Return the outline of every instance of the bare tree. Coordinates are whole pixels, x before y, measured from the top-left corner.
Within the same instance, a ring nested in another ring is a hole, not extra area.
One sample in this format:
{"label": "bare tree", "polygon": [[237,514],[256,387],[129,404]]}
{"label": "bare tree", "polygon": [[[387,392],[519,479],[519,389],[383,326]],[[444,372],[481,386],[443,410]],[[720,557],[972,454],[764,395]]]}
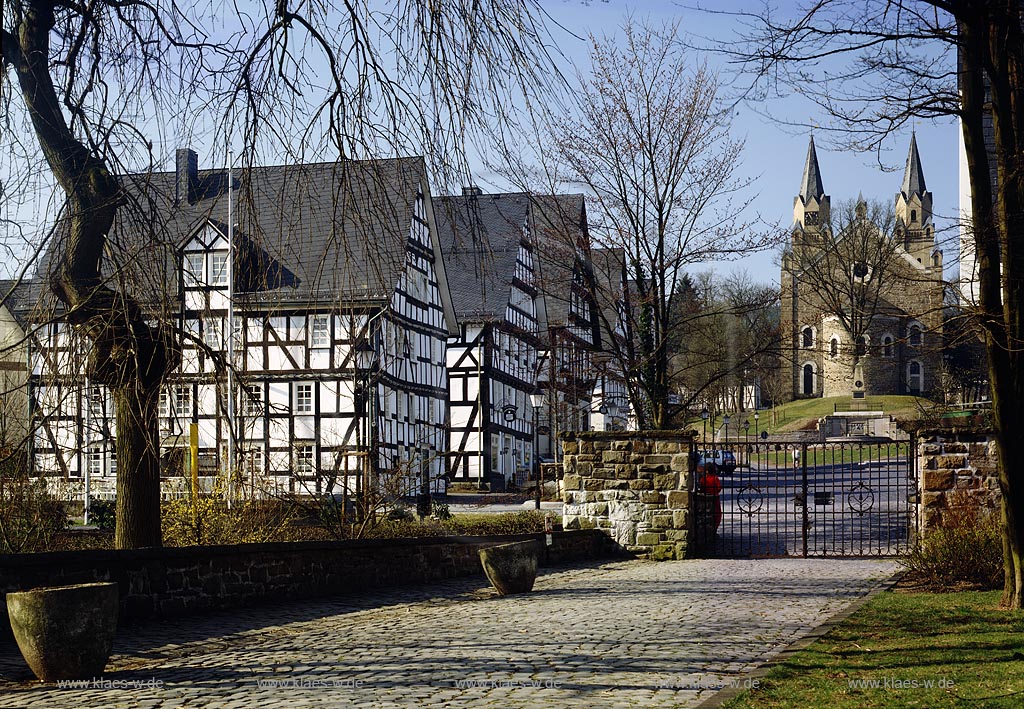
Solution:
{"label": "bare tree", "polygon": [[[535,0],[456,0],[444,3],[404,0],[382,11],[361,0],[343,4],[279,2],[254,6],[244,13],[231,3],[189,5],[110,0],[79,3],[56,0],[15,0],[2,5],[0,94],[1,150],[13,157],[4,188],[6,204],[22,205],[37,180],[36,165],[45,164],[64,196],[45,274],[67,320],[89,343],[88,378],[112,390],[117,422],[118,487],[116,545],[122,548],[160,545],[157,397],[161,381],[180,361],[179,339],[158,307],[139,296],[144,284],[124,282],[125,264],[110,260],[108,236],[118,219],[147,214],[146,204],[134,203],[118,175],[152,170],[163,157],[154,146],[167,133],[193,131],[185,117],[198,112],[201,123],[245,137],[244,164],[257,163],[261,153],[303,160],[314,154],[334,159],[375,157],[424,152],[438,176],[465,173],[464,146],[494,106],[505,105],[513,87],[535,96],[556,73],[548,57],[541,13]],[[21,237],[24,214],[7,208],[0,219]]]}
{"label": "bare tree", "polygon": [[773,286],[755,283],[747,272],[739,271],[720,277],[711,272],[700,273],[694,280],[694,295],[676,308],[683,311],[680,315],[680,325],[672,335],[672,364],[673,386],[681,395],[681,405],[692,411],[705,405],[714,410],[738,411],[746,408],[745,391],[763,379],[772,367],[779,350],[778,323],[778,289]]}
{"label": "bare tree", "polygon": [[[625,337],[609,343],[629,385],[631,402],[641,427],[662,428],[670,426],[674,410],[670,342],[683,323],[674,304],[682,295],[686,270],[702,262],[732,259],[763,246],[765,239],[739,218],[747,202],[738,196],[749,183],[737,177],[744,143],[729,136],[729,112],[719,102],[717,76],[704,64],[695,62],[677,44],[678,23],[657,29],[626,22],[621,41],[592,38],[590,74],[581,76],[575,111],[551,116],[541,130],[536,151],[542,165],[526,175],[524,187],[544,192],[561,191],[568,185],[586,191],[591,237],[597,247],[622,250],[625,260],[628,307],[623,309]],[[536,181],[547,183],[537,190]]]}
{"label": "bare tree", "polygon": [[[1024,36],[1021,1],[1017,0],[978,0],[970,3],[941,0],[873,0],[866,2],[827,0],[806,5],[792,22],[778,22],[768,14],[746,16],[751,34],[736,54],[757,77],[756,87],[764,91],[795,90],[817,102],[835,119],[835,127],[861,144],[872,147],[913,118],[958,117],[961,123],[972,201],[968,222],[978,266],[978,295],[976,321],[986,345],[993,398],[993,416],[999,455],[1004,530],[1005,604],[1013,609],[1024,606],[1024,441],[1019,433],[1024,423],[1024,380],[1019,375],[1024,363],[1024,251],[1020,243],[1024,233]],[[820,68],[828,62],[827,76]]]}
{"label": "bare tree", "polygon": [[803,308],[817,313],[818,318],[835,318],[844,337],[836,340],[835,351],[828,354],[848,364],[847,378],[852,380],[867,352],[873,324],[882,315],[890,313],[892,292],[912,284],[905,269],[900,267],[900,242],[893,231],[895,222],[893,209],[883,203],[858,201],[847,201],[831,212],[819,229],[803,233],[802,239],[783,254],[783,274],[797,284],[794,296],[803,302]]}

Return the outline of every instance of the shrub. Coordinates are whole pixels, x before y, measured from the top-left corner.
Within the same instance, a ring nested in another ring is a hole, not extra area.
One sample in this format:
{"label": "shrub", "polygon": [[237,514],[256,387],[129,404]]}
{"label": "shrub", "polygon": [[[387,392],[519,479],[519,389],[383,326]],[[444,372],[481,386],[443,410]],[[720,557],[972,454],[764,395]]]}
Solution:
{"label": "shrub", "polygon": [[443,527],[450,533],[477,536],[525,534],[544,532],[544,525],[545,513],[536,510],[484,515],[456,515],[442,522]]}
{"label": "shrub", "polygon": [[109,500],[95,499],[90,501],[90,523],[100,530],[106,531],[110,531],[114,530],[116,521],[116,504],[114,500]]}
{"label": "shrub", "polygon": [[908,552],[902,562],[920,582],[937,590],[966,586],[982,589],[1000,588],[1003,584],[1003,558],[1000,516],[996,510],[981,507],[977,502],[965,493],[958,491],[950,495],[947,501],[948,508],[942,511],[939,525],[935,527]]}
{"label": "shrub", "polygon": [[449,505],[436,499],[433,499],[432,504],[432,517],[438,520],[444,521],[449,519],[453,516],[449,509]]}
{"label": "shrub", "polygon": [[48,491],[45,479],[30,480],[25,473],[11,477],[0,477],[0,553],[19,553],[51,550],[58,534],[67,527],[68,521],[64,505]]}
{"label": "shrub", "polygon": [[235,501],[229,509],[222,493],[222,486],[217,485],[212,493],[202,493],[194,500],[190,494],[182,494],[161,506],[161,522],[163,542],[166,546],[184,546],[258,543],[289,540],[289,523],[293,515],[294,507],[285,501],[260,499]]}

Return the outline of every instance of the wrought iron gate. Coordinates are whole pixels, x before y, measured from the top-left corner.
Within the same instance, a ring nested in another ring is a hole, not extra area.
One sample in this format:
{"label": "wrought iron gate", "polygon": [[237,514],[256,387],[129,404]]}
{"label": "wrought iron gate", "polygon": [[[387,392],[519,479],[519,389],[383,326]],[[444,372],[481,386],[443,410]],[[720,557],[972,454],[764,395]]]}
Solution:
{"label": "wrought iron gate", "polygon": [[[695,463],[703,463],[694,475],[692,491],[696,552],[703,556],[726,557],[831,556],[894,556],[906,550],[910,537],[909,499],[916,486],[910,441],[873,440],[818,443],[773,441],[715,443],[715,450],[694,450]],[[733,461],[721,451],[732,452]]]}

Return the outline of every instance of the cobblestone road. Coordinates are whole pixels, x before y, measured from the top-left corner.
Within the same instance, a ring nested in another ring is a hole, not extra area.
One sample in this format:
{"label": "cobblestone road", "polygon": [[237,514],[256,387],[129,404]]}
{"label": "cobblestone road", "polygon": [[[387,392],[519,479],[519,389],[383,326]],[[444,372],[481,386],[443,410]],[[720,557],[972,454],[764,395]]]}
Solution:
{"label": "cobblestone road", "polygon": [[539,578],[533,594],[499,598],[479,579],[462,579],[424,587],[376,592],[370,598],[343,597],[128,627],[120,632],[106,675],[86,687],[64,688],[32,682],[13,645],[0,645],[0,706],[53,709],[63,707],[544,707],[691,707],[711,695],[714,687],[752,668],[895,573],[895,562],[875,560],[700,560],[660,563],[632,561],[550,571]]}

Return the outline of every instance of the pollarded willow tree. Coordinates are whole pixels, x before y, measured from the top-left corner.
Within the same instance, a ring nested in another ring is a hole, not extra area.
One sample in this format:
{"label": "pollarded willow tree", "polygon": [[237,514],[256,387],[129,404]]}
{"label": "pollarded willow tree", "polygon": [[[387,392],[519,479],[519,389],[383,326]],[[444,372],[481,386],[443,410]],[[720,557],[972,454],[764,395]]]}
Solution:
{"label": "pollarded willow tree", "polygon": [[[162,380],[180,361],[179,335],[159,313],[144,307],[109,257],[107,237],[116,222],[134,209],[120,176],[156,169],[168,151],[157,146],[172,134],[179,140],[220,131],[240,154],[242,164],[254,164],[262,153],[280,160],[367,158],[424,153],[437,179],[465,173],[464,148],[476,128],[506,104],[511,89],[536,97],[557,73],[545,52],[549,44],[536,0],[454,0],[442,3],[408,0],[383,5],[362,0],[340,4],[316,2],[169,4],[127,0],[14,0],[3,3],[0,66],[0,151],[13,158],[4,168],[2,219],[8,235],[23,236],[39,250],[49,253],[44,275],[61,306],[64,318],[88,344],[87,377],[112,391],[116,418],[118,471],[116,546],[124,548],[160,545],[157,397]],[[61,194],[52,244],[41,244],[31,234],[30,195],[40,182],[41,165]],[[28,264],[22,274],[32,274],[37,265]]]}
{"label": "pollarded willow tree", "polygon": [[[672,426],[673,415],[687,406],[687,400],[677,398],[682,387],[673,379],[671,343],[702,315],[677,306],[685,297],[685,274],[697,264],[734,259],[767,245],[766,235],[755,232],[741,217],[748,200],[741,193],[750,183],[739,176],[744,142],[729,136],[730,113],[720,100],[716,73],[683,51],[677,40],[679,23],[657,28],[626,22],[620,38],[591,38],[590,73],[579,77],[580,88],[574,94],[575,104],[568,110],[551,111],[538,133],[536,153],[539,166],[513,175],[527,190],[585,192],[591,239],[595,246],[623,252],[628,306],[619,310],[624,336],[608,338],[613,355],[625,377],[639,427],[658,429]],[[688,400],[700,395],[703,387],[687,389]],[[613,321],[601,324],[606,332],[617,331]]]}
{"label": "pollarded willow tree", "polygon": [[1004,528],[1004,605],[1018,609],[1024,605],[1024,439],[1019,434],[1024,422],[1024,342],[1024,31],[1024,7],[1019,0],[871,0],[867,2],[825,0],[806,5],[790,20],[780,20],[770,12],[746,15],[749,33],[734,54],[756,77],[755,91],[785,89],[803,94],[834,118],[833,127],[863,147],[873,147],[913,119],[952,116],[960,120],[971,192],[970,213],[963,216],[977,262],[977,301],[972,314],[985,344],[992,394]]}

